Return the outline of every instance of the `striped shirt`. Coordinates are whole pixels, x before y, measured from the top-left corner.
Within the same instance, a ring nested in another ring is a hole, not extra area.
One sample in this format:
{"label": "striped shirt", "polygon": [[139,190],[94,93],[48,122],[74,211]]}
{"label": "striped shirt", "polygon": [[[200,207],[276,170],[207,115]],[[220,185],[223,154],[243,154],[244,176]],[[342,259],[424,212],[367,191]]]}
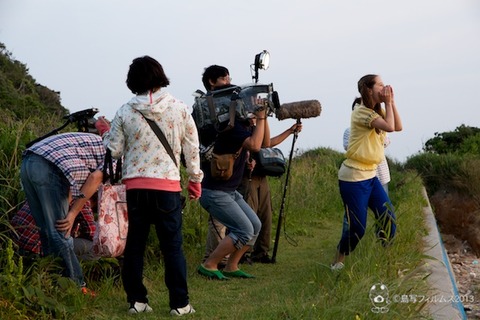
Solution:
{"label": "striped shirt", "polygon": [[101,137],[95,134],[75,132],[71,132],[50,136],[36,143],[25,151],[24,155],[30,152],[39,155],[52,163],[60,169],[71,184],[72,196],[77,198],[80,194],[80,188],[85,182],[90,173],[98,169],[101,170],[103,166],[105,151]]}

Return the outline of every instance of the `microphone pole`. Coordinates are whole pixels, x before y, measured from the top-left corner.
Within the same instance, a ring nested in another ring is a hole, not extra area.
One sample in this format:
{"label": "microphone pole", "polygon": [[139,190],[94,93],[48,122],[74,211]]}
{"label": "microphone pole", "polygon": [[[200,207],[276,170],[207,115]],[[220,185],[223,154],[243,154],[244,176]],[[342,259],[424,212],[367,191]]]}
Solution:
{"label": "microphone pole", "polygon": [[[276,233],[274,246],[271,259],[274,264],[276,261],[276,256],[278,248],[279,241],[280,235],[280,231],[282,224],[282,220],[284,216],[284,211],[286,195],[287,192],[291,166],[292,162],[294,147],[296,141],[298,136],[298,132],[296,130],[294,133],[288,164],[286,175],[285,183],[283,193],[278,220]],[[297,124],[301,124],[301,120],[297,118]]]}

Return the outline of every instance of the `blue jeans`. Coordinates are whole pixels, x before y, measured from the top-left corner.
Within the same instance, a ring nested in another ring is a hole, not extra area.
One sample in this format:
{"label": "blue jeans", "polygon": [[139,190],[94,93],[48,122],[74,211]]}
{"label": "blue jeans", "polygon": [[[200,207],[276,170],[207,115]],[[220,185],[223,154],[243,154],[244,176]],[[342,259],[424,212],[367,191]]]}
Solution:
{"label": "blue jeans", "polygon": [[241,249],[245,245],[253,246],[257,238],[261,228],[261,223],[257,215],[245,201],[240,193],[236,191],[228,192],[217,190],[212,190],[203,188],[200,203],[204,209],[227,228],[228,236],[232,239],[234,244],[237,249]]}
{"label": "blue jeans", "polygon": [[79,285],[84,285],[84,280],[81,266],[74,251],[73,238],[69,235],[60,232],[54,227],[57,220],[65,218],[68,213],[69,207],[68,198],[70,187],[70,183],[59,168],[42,157],[32,153],[28,153],[22,161],[20,176],[27,200],[30,206],[32,214],[36,224],[40,230],[40,238],[44,255],[53,255],[61,258],[65,266],[66,275],[76,282]]}
{"label": "blue jeans", "polygon": [[183,238],[182,233],[182,209],[179,192],[171,192],[156,190],[134,189],[127,191],[127,201],[129,225],[122,272],[122,279],[128,302],[139,302],[148,303],[147,290],[143,283],[144,255],[151,224],[155,226],[156,231],[164,261],[165,271],[164,279],[169,292],[170,308],[177,308],[186,306],[189,302],[187,283],[187,269],[182,247]]}
{"label": "blue jeans", "polygon": [[367,221],[367,213],[369,207],[373,212],[376,220],[375,227],[377,235],[384,244],[391,240],[395,236],[396,228],[396,218],[393,210],[393,206],[388,196],[377,177],[368,180],[357,182],[351,182],[339,181],[339,186],[341,195],[344,205],[345,213],[342,234],[338,247],[340,253],[347,255],[354,250],[365,233]]}

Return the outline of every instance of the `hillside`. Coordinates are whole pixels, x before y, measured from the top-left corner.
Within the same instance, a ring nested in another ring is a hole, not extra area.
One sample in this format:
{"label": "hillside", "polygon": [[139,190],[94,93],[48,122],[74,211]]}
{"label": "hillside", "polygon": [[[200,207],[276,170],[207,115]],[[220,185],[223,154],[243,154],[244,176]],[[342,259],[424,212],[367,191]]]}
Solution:
{"label": "hillside", "polygon": [[[9,216],[16,210],[17,206],[23,199],[23,194],[19,192],[20,188],[19,181],[19,167],[22,153],[27,143],[61,126],[65,121],[63,117],[69,113],[67,108],[61,105],[60,93],[50,89],[40,84],[29,74],[27,66],[21,62],[14,59],[13,55],[5,48],[4,44],[0,42],[0,116],[1,120],[0,126],[0,212],[5,213]],[[0,238],[4,228],[0,222]],[[65,129],[73,129],[72,126]]]}
{"label": "hillside", "polygon": [[7,121],[23,121],[29,119],[33,119],[41,122],[45,119],[54,119],[58,120],[69,113],[68,109],[61,105],[60,92],[48,88],[38,83],[29,73],[27,66],[23,63],[15,59],[12,54],[8,51],[3,43],[0,43],[0,116]]}

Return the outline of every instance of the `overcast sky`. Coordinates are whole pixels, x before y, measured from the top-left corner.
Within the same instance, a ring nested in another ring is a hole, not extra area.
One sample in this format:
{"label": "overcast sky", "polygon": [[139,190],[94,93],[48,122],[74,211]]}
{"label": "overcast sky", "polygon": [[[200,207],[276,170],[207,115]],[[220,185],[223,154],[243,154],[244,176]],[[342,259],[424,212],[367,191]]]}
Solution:
{"label": "overcast sky", "polygon": [[[313,99],[320,100],[322,111],[320,117],[303,120],[304,128],[295,144],[295,149],[306,150],[324,146],[343,152],[342,133],[349,124],[352,100],[357,96],[357,80],[367,73],[380,74],[385,83],[393,86],[398,108],[403,120],[404,131],[390,135],[391,143],[386,152],[387,156],[402,162],[422,149],[424,142],[433,137],[435,132],[452,131],[461,124],[480,128],[480,2],[476,0],[404,0],[400,1],[360,0],[273,0],[253,1],[185,0],[169,1],[147,0],[92,0],[72,1],[50,0],[0,0],[0,40],[15,59],[27,65],[31,76],[39,83],[61,93],[62,104],[72,112],[96,106],[100,114],[112,119],[117,109],[132,96],[125,84],[128,67],[134,58],[149,54],[162,64],[171,84],[165,89],[191,107],[193,100],[192,92],[202,88],[201,77],[204,68],[212,64],[224,65],[228,68],[235,84],[252,83],[250,67],[257,53],[267,49],[271,56],[269,70],[260,71],[259,83],[273,83],[282,103]],[[280,121],[271,118],[272,135],[276,135],[293,124],[294,120],[288,119]],[[287,157],[292,146],[291,137],[280,146]]]}

